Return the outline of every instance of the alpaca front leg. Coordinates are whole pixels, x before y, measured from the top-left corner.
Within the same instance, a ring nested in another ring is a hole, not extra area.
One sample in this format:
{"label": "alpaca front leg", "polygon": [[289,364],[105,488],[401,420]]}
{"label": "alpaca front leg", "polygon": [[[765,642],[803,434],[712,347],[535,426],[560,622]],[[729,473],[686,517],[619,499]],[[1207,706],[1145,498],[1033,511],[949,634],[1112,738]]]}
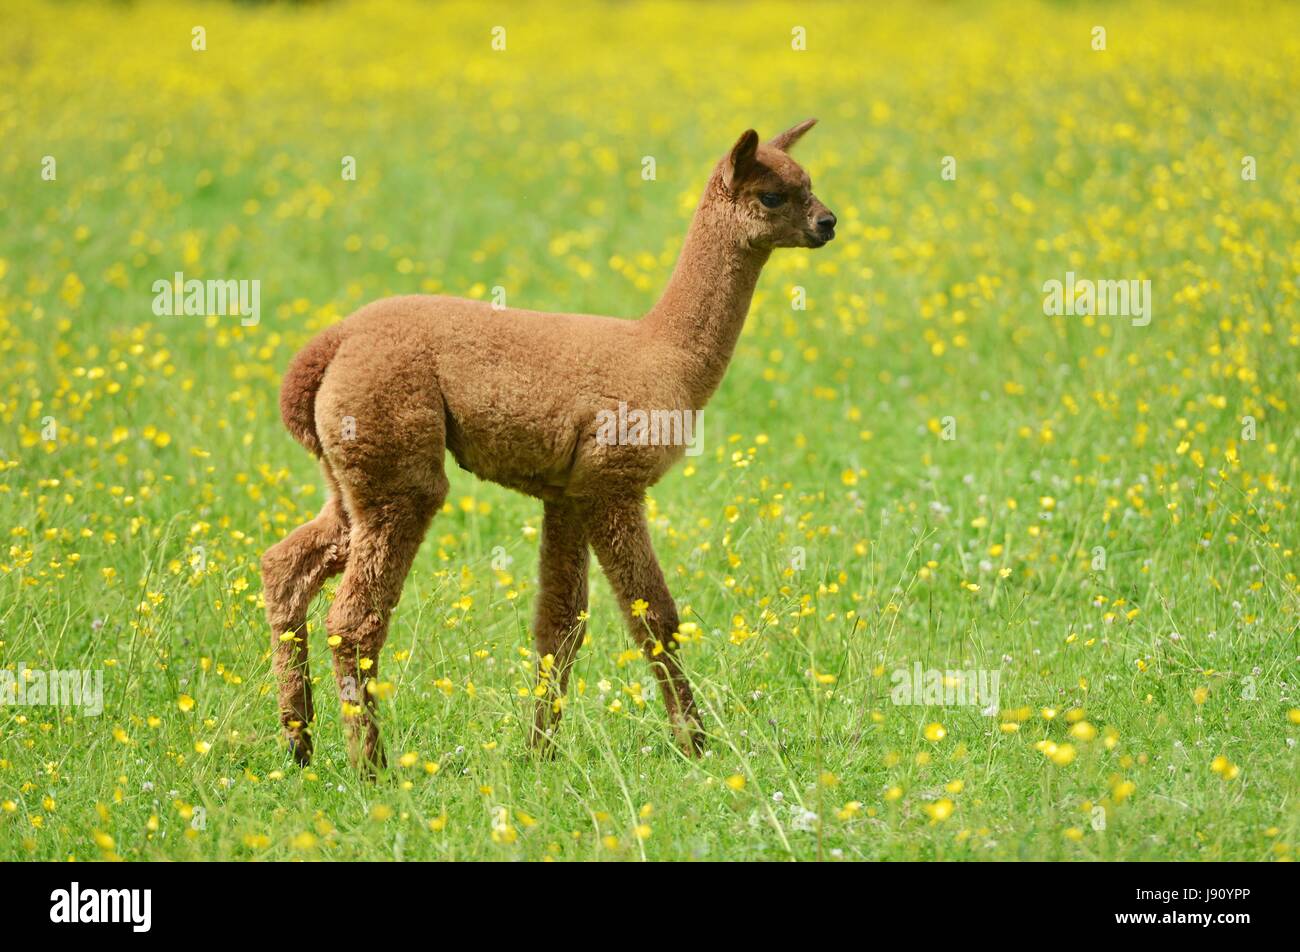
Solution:
{"label": "alpaca front leg", "polygon": [[[591,544],[619,600],[631,632],[650,664],[659,684],[669,719],[678,743],[687,754],[696,755],[702,750],[704,738],[693,694],[677,653],[678,613],[653,550],[640,498],[634,501],[602,507],[591,520]],[[644,614],[639,611],[638,602],[645,602]]]}
{"label": "alpaca front leg", "polygon": [[535,748],[549,752],[559,722],[570,673],[577,652],[584,640],[586,629],[584,614],[587,608],[589,555],[585,514],[571,503],[545,503],[539,561],[539,592],[536,604],[534,624],[535,642],[538,660],[538,683],[531,743]]}

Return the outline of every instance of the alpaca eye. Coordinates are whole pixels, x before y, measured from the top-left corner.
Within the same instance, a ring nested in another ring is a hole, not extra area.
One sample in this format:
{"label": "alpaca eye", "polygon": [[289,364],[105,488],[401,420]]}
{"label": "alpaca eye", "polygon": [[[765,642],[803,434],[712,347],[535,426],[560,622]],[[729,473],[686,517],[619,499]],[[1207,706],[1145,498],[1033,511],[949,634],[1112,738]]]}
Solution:
{"label": "alpaca eye", "polygon": [[762,193],[760,196],[760,201],[766,208],[776,208],[783,204],[785,200],[785,196],[779,193]]}

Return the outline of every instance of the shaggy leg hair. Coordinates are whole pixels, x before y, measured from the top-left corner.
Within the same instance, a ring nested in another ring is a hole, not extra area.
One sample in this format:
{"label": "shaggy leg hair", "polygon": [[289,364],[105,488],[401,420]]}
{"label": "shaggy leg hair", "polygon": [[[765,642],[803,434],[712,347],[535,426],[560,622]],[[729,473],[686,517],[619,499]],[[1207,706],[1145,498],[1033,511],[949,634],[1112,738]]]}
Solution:
{"label": "shaggy leg hair", "polygon": [[548,753],[554,751],[551,742],[560,718],[572,665],[586,634],[585,614],[588,603],[588,575],[589,565],[588,532],[583,507],[571,503],[546,503],[544,508],[539,571],[539,586],[534,621],[539,683],[545,690],[536,701],[532,745]]}
{"label": "shaggy leg hair", "polygon": [[275,667],[278,674],[280,718],[291,749],[300,764],[309,763],[312,751],[311,723],[314,718],[306,633],[306,617],[309,605],[327,579],[343,571],[348,558],[349,524],[336,490],[315,519],[301,526],[280,542],[268,549],[261,560],[266,613],[274,638]]}
{"label": "shaggy leg hair", "polygon": [[[690,754],[701,751],[704,739],[692,691],[680,664],[675,638],[679,623],[678,612],[652,547],[641,499],[611,501],[596,510],[590,524],[592,544],[598,559],[617,596],[634,639],[641,649],[657,678],[671,725],[680,746]],[[638,599],[647,603],[644,615],[638,618],[633,612],[633,605]]]}

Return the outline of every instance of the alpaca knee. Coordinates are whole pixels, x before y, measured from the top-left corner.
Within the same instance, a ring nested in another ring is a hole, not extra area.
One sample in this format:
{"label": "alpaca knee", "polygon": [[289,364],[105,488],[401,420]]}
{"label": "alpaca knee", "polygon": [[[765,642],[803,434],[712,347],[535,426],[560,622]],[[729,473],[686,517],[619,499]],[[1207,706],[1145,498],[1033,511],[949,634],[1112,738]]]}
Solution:
{"label": "alpaca knee", "polygon": [[377,612],[362,603],[360,599],[339,593],[331,605],[326,617],[326,628],[335,652],[354,656],[365,647],[369,635],[378,624]]}
{"label": "alpaca knee", "polygon": [[262,581],[268,619],[279,635],[284,625],[297,625],[305,614],[307,604],[320,588],[326,578],[342,570],[347,558],[347,528],[337,501],[332,497],[317,518],[299,527],[286,537],[267,549],[261,559]]}

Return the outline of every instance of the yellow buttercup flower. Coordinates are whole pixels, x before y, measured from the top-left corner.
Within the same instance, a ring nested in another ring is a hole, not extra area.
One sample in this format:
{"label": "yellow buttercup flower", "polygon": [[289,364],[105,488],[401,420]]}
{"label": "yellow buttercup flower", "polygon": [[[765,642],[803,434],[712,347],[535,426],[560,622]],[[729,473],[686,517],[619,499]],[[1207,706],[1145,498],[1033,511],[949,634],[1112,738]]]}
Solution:
{"label": "yellow buttercup flower", "polygon": [[954,811],[955,807],[953,802],[949,799],[945,797],[923,805],[923,810],[931,819],[935,823],[941,822],[950,818]]}

